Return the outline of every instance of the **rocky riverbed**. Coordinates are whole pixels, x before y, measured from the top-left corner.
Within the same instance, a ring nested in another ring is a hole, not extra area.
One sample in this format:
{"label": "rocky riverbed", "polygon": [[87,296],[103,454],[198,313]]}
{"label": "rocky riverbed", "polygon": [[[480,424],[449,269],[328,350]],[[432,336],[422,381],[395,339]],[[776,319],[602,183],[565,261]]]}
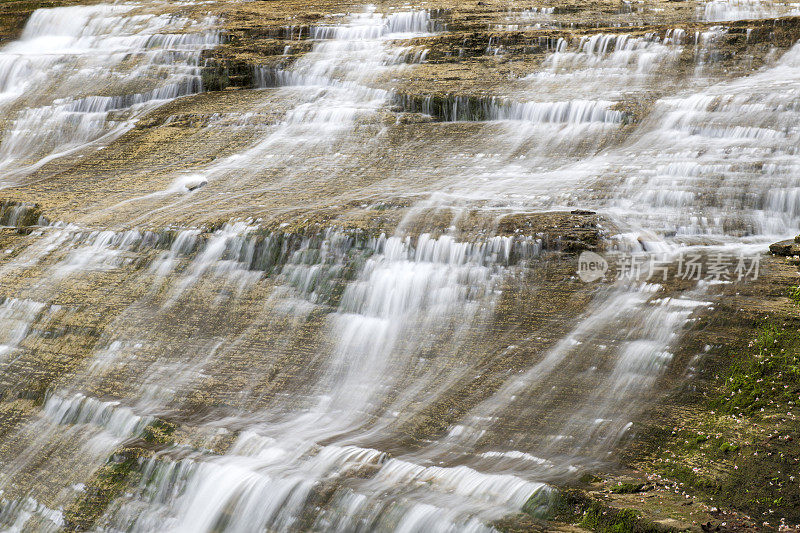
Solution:
{"label": "rocky riverbed", "polygon": [[[800,12],[794,4],[766,1],[427,2],[423,4],[232,0],[182,3],[2,2],[0,14],[0,495],[0,523],[9,530],[366,531],[789,531],[800,522],[800,480],[796,404],[800,400],[797,235],[800,219],[796,152],[800,65]],[[577,274],[585,251],[608,260],[606,276],[587,283]],[[686,257],[694,257],[705,275],[688,273]]]}

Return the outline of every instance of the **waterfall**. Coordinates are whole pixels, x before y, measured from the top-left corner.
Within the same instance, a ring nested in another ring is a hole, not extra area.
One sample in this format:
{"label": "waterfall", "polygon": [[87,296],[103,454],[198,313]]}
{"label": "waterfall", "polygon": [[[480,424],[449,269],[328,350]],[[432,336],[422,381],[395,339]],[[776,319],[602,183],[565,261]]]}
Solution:
{"label": "waterfall", "polygon": [[780,2],[765,2],[761,0],[710,0],[699,4],[698,9],[698,18],[703,21],[716,22],[752,19],[775,18],[783,16],[797,16],[800,12],[796,3]]}
{"label": "waterfall", "polygon": [[[729,28],[712,26],[695,35],[664,25],[647,32],[579,27],[523,44],[542,51],[535,61],[509,66],[497,42],[469,68],[503,68],[502,90],[475,80],[466,91],[408,93],[406,76],[439,88],[446,58],[435,49],[449,37],[443,11],[370,6],[350,13],[327,13],[310,22],[283,21],[263,34],[304,50],[252,61],[254,87],[203,94],[158,125],[157,149],[186,155],[186,165],[168,167],[133,153],[130,161],[107,163],[105,153],[154,108],[202,90],[201,53],[222,43],[219,11],[200,3],[172,6],[123,3],[36,10],[18,39],[0,48],[0,170],[11,199],[0,204],[0,398],[4,444],[0,452],[0,528],[14,530],[88,527],[97,531],[495,531],[498,521],[522,511],[544,517],[560,489],[587,471],[608,466],[644,411],[658,398],[668,372],[680,373],[682,333],[702,310],[714,307],[713,279],[686,280],[679,290],[651,270],[647,279],[612,275],[626,257],[675,265],[686,253],[742,255],[800,230],[800,187],[797,157],[800,44],[746,77],[731,76],[715,63],[714,49]],[[695,15],[709,21],[780,16],[791,5],[712,0]],[[81,157],[108,171],[120,190],[92,183],[23,178],[38,169],[69,166]],[[516,32],[560,26],[558,7],[502,12],[490,31]],[[585,284],[576,272],[579,251],[601,252],[612,265],[604,280]],[[88,204],[83,211],[64,208],[56,196],[74,194]]]}
{"label": "waterfall", "polygon": [[134,4],[93,5],[36,10],[29,19],[20,38],[0,49],[0,109],[22,109],[4,130],[0,142],[0,170],[6,183],[21,172],[29,172],[47,162],[97,142],[108,142],[131,128],[136,117],[172,99],[200,91],[202,87],[199,65],[200,53],[220,42],[211,17],[198,21],[173,15],[141,13]]}

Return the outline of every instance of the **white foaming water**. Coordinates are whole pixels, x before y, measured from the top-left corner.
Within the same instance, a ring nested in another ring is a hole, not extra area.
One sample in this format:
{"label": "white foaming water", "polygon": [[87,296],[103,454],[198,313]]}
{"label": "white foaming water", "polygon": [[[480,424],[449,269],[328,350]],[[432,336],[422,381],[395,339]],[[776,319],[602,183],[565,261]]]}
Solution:
{"label": "white foaming water", "polygon": [[[560,153],[567,157],[591,151],[613,136],[629,118],[619,105],[623,99],[638,91],[646,91],[654,79],[663,79],[662,74],[680,58],[686,38],[683,30],[675,29],[659,34],[651,33],[641,37],[599,33],[571,41],[560,39],[552,45],[553,52],[548,54],[541,69],[523,78],[524,88],[517,96],[491,102],[484,113],[486,119],[519,121],[511,126],[517,143],[513,148],[536,158],[540,164],[555,159],[552,155]],[[529,94],[532,101],[519,101]],[[452,115],[457,115],[455,108]]]}
{"label": "white foaming water", "polygon": [[698,5],[698,19],[703,21],[712,22],[734,21],[750,19],[758,19],[775,18],[787,16],[797,16],[800,12],[800,3],[794,2],[778,2],[770,0],[710,0]]}
{"label": "white foaming water", "polygon": [[553,14],[556,8],[552,7],[535,7],[516,12],[510,10],[506,20],[509,22],[505,24],[490,24],[490,30],[499,31],[519,31],[537,29],[545,27],[552,27],[554,18]]}
{"label": "white foaming water", "polygon": [[297,60],[290,69],[276,71],[261,69],[256,71],[256,82],[263,87],[278,87],[287,98],[300,99],[302,103],[288,110],[279,127],[244,151],[223,159],[199,174],[178,178],[168,193],[185,190],[183,186],[187,179],[211,183],[224,177],[252,175],[283,163],[283,158],[271,158],[284,150],[298,154],[305,150],[315,154],[326,150],[341,135],[351,132],[360,119],[372,115],[384,106],[390,96],[389,91],[369,87],[370,82],[411,62],[425,61],[426,50],[396,45],[397,41],[427,34],[434,27],[429,12],[424,10],[381,15],[372,6],[365,13],[350,15],[345,23],[333,26],[324,25],[312,28],[311,37],[315,42],[312,50]]}
{"label": "white foaming water", "polygon": [[[563,160],[551,156],[556,165],[551,172],[535,172],[523,179],[527,171],[523,163],[511,164],[491,175],[478,187],[473,181],[463,194],[475,198],[507,198],[512,204],[524,206],[541,202],[542,197],[553,203],[578,203],[587,201],[574,192],[585,183],[597,183],[606,188],[611,180],[613,191],[600,203],[628,225],[670,238],[677,236],[681,243],[729,242],[743,238],[762,242],[773,241],[796,233],[799,226],[796,170],[798,165],[796,153],[798,109],[795,104],[800,52],[796,45],[773,65],[753,75],[688,91],[656,101],[652,112],[625,144],[567,166],[558,165]],[[581,70],[591,81],[580,86],[582,91],[595,94],[595,83],[606,83],[605,67],[599,66]],[[543,73],[529,78],[536,88],[548,81]],[[594,50],[612,48],[600,38],[588,48]],[[711,31],[707,37],[697,36],[698,41],[712,40],[719,32]],[[698,64],[704,62],[700,53]]]}
{"label": "white foaming water", "polygon": [[580,451],[588,457],[596,455],[598,450],[611,450],[630,427],[630,413],[627,406],[653,390],[657,380],[663,376],[673,359],[673,349],[683,327],[697,308],[710,306],[712,302],[692,299],[703,292],[704,288],[680,298],[670,298],[645,301],[645,298],[658,290],[659,285],[645,285],[640,295],[645,295],[632,305],[638,316],[629,322],[633,325],[619,339],[618,353],[608,375],[592,392],[584,405],[576,409],[561,431],[576,441],[570,446],[573,451]]}
{"label": "white foaming water", "polygon": [[[453,327],[465,331],[478,313],[487,311],[487,304],[495,297],[495,286],[503,271],[498,269],[510,250],[511,238],[499,239],[487,245],[455,242],[450,236],[432,240],[429,235],[421,235],[413,248],[409,240],[392,237],[381,243],[382,253],[368,260],[359,280],[347,287],[338,311],[332,320],[340,341],[330,359],[329,369],[319,384],[323,410],[335,412],[340,421],[356,420],[379,405],[369,405],[384,397],[396,384],[390,380],[404,375],[402,368],[410,362],[415,354],[424,353],[443,331]],[[414,331],[427,331],[427,337],[411,340]],[[406,357],[398,359],[389,355],[401,353]],[[404,394],[413,394],[413,390],[405,389]]]}
{"label": "white foaming water", "polygon": [[[132,410],[114,401],[102,401],[79,393],[62,395],[51,395],[42,408],[40,417],[31,422],[28,428],[30,435],[26,446],[3,471],[3,475],[0,479],[1,493],[8,489],[10,481],[34,461],[48,454],[70,452],[68,456],[61,459],[65,468],[74,468],[76,473],[90,474],[104,463],[119,444],[127,439],[138,436],[153,419],[135,414]],[[26,523],[33,516],[45,521],[41,527],[55,529],[63,523],[63,508],[49,509],[30,498],[26,501],[5,502],[0,518],[4,525],[16,524],[22,532]],[[63,489],[58,496],[69,501],[80,489],[74,486]]]}
{"label": "white foaming water", "polygon": [[158,277],[162,278],[172,273],[181,257],[185,257],[195,250],[198,243],[200,230],[184,230],[179,232],[171,246],[169,251],[163,253],[151,266],[151,270],[155,272]]}
{"label": "white foaming water", "polygon": [[[166,523],[170,530],[209,531],[219,527],[220,519],[234,509],[233,519],[225,522],[225,531],[251,531],[255,529],[283,529],[298,524],[313,503],[315,488],[362,469],[377,469],[387,458],[378,450],[338,444],[320,445],[320,441],[333,438],[344,432],[376,432],[366,421],[377,416],[389,420],[412,403],[418,403],[423,390],[431,391],[432,379],[441,375],[440,363],[431,362],[432,369],[415,365],[418,357],[431,349],[439,335],[447,335],[451,328],[468,331],[477,316],[489,314],[503,270],[515,254],[531,258],[537,253],[536,244],[499,237],[480,244],[460,243],[449,237],[432,238],[424,234],[414,242],[396,237],[382,238],[370,245],[376,251],[365,265],[360,280],[347,286],[338,309],[328,321],[337,344],[325,361],[325,368],[312,388],[307,409],[281,415],[282,423],[260,424],[242,433],[224,457],[192,456],[178,464],[166,462],[152,468],[161,473],[144,479],[140,495],[113,512],[111,529],[150,530],[156,523]],[[497,518],[518,507],[543,486],[510,476],[484,474],[465,467],[420,469],[412,479],[399,478],[392,465],[375,479],[375,485],[411,484],[414,488],[435,480],[434,489],[443,496],[455,493],[461,500],[459,507],[444,514],[421,510],[422,502],[404,504],[403,531],[446,530],[469,523],[476,531],[487,530],[480,519]],[[302,257],[296,257],[281,277],[310,298],[306,283]],[[403,395],[391,398],[392,376],[411,382],[406,388],[394,383]],[[350,513],[362,514],[366,510],[354,507],[350,511],[337,509],[340,521],[350,520]],[[162,472],[164,468],[180,473],[180,482]],[[425,336],[413,340],[413,331],[426,331]],[[436,388],[445,388],[448,383],[436,383]],[[336,248],[336,238],[332,238],[330,248]],[[135,509],[147,509],[135,517]],[[374,517],[376,527],[382,518]],[[215,248],[211,240],[205,246]]]}
{"label": "white foaming water", "polygon": [[371,12],[353,16],[350,23],[345,25],[318,25],[311,28],[310,39],[325,40],[331,39],[347,41],[376,40],[390,35],[394,38],[400,38],[424,35],[432,31],[433,25],[428,10],[401,12],[387,15]]}
{"label": "white foaming water", "polygon": [[[467,413],[458,425],[451,427],[447,438],[416,453],[416,460],[444,460],[462,457],[463,450],[480,449],[482,439],[490,436],[492,426],[502,419],[514,429],[501,443],[475,457],[475,467],[489,471],[512,471],[522,478],[551,480],[568,478],[584,468],[596,465],[626,435],[637,404],[667,369],[671,358],[670,350],[679,337],[679,332],[695,308],[709,303],[686,298],[677,300],[652,300],[659,286],[651,284],[628,284],[623,282],[602,291],[592,311],[525,372],[511,378],[491,396]],[[549,413],[565,408],[563,402],[568,403],[565,420],[543,422]],[[572,399],[572,391],[584,389],[591,393]],[[503,448],[512,444],[534,452]],[[605,345],[613,331],[614,345]],[[537,504],[547,507],[546,499]]]}
{"label": "white foaming water", "polygon": [[628,212],[647,213],[643,225],[690,240],[704,236],[727,240],[731,237],[750,237],[766,241],[795,233],[800,226],[800,208],[796,191],[800,185],[797,176],[798,164],[796,146],[800,139],[796,126],[800,113],[796,103],[800,76],[800,48],[796,45],[773,67],[748,77],[713,86],[702,92],[681,97],[663,99],[657,103],[651,122],[631,148],[637,155],[637,161],[629,165],[623,164],[627,175],[614,202],[615,206]]}
{"label": "white foaming water", "polygon": [[621,111],[611,109],[614,103],[609,101],[572,100],[559,102],[531,102],[518,104],[516,103],[496,108],[490,117],[495,120],[516,120],[534,123],[578,124],[585,123],[601,123],[616,124],[622,122],[624,115]]}
{"label": "white foaming water", "polygon": [[428,487],[433,490],[456,494],[493,503],[504,504],[511,508],[521,508],[531,496],[543,488],[544,484],[527,482],[513,475],[483,474],[465,466],[448,468],[436,467],[424,467],[401,460],[390,459],[373,478],[379,483],[398,484],[404,485],[415,484]]}
{"label": "white foaming water", "polygon": [[60,425],[89,424],[101,427],[116,438],[121,439],[139,434],[151,420],[134,414],[130,408],[120,407],[120,403],[115,401],[102,401],[77,393],[68,398],[53,396],[47,400],[42,412],[55,423]]}
{"label": "white foaming water", "polygon": [[[529,179],[498,180],[465,194],[473,197],[520,196],[534,204],[540,183],[555,193],[560,177],[573,186],[594,181],[599,175],[624,176],[608,202],[613,216],[636,229],[631,232],[633,249],[677,252],[679,243],[730,243],[723,252],[742,251],[741,238],[747,236],[759,252],[767,242],[798,233],[796,182],[793,177],[797,156],[795,88],[798,71],[798,48],[792,49],[774,66],[752,76],[711,86],[696,92],[658,100],[652,117],[642,124],[629,143],[548,175],[534,174]],[[526,447],[506,450],[496,445],[474,464],[486,469],[515,467],[516,471],[547,478],[573,475],[579,468],[607,453],[629,430],[633,405],[652,388],[672,361],[671,349],[694,310],[707,306],[702,282],[695,292],[678,299],[653,299],[657,286],[644,284],[622,285],[612,289],[592,307],[592,313],[521,376],[512,380],[450,430],[448,441],[438,443],[419,455],[428,459],[448,457],[479,446],[495,420],[520,412],[508,425],[528,428],[509,439]],[[585,388],[594,392],[569,408],[572,415],[559,425],[530,426],[569,397],[568,390]],[[610,45],[599,40],[586,46],[588,55],[595,49],[607,55]],[[585,76],[601,81],[604,67],[585,68]],[[579,205],[594,205],[593,201],[578,197]],[[716,32],[697,40],[713,40]],[[563,375],[574,381],[560,384]],[[614,343],[607,346],[609,330]]]}
{"label": "white foaming water", "polygon": [[[176,483],[172,474],[145,481],[138,495],[110,514],[111,529],[146,530],[164,522],[172,529],[249,531],[253,529],[297,527],[314,502],[314,488],[345,476],[355,467],[378,471],[368,481],[337,489],[329,510],[316,512],[316,527],[346,530],[360,527],[412,531],[486,530],[492,520],[519,509],[531,496],[549,491],[531,472],[545,479],[574,467],[515,450],[485,453],[476,466],[430,464],[436,458],[452,459],[456,450],[472,448],[499,411],[528,385],[548,375],[581,350],[592,350],[592,338],[626,321],[630,326],[625,345],[614,348],[620,382],[609,377],[609,388],[585,405],[591,424],[567,422],[561,430],[578,451],[590,431],[601,449],[623,434],[629,420],[618,410],[654,383],[665,369],[662,341],[669,340],[687,314],[676,313],[663,330],[658,329],[659,317],[649,322],[651,290],[631,291],[620,287],[597,312],[532,369],[464,419],[460,431],[416,454],[386,461],[378,450],[344,445],[348,441],[377,435],[397,418],[407,417],[459,378],[459,371],[445,363],[479,318],[491,313],[514,240],[499,237],[483,245],[460,243],[447,236],[435,239],[423,234],[417,242],[397,237],[382,239],[327,321],[333,344],[299,411],[272,413],[272,422],[256,424],[221,458],[200,454],[161,466],[182,477]],[[369,14],[353,18],[345,26],[312,32],[312,37],[326,39],[296,63],[291,73],[273,77],[282,85],[296,85],[314,98],[289,112],[283,130],[202,174],[213,185],[213,178],[254,163],[312,124],[334,134],[350,131],[359,113],[370,113],[386,102],[386,94],[366,89],[360,84],[387,66],[384,38],[391,33],[385,18]],[[623,117],[610,100],[589,99],[519,105],[494,118],[542,123],[620,123]],[[668,56],[683,38],[677,31],[670,42],[649,40],[634,44],[618,39],[619,56],[608,59],[610,45],[597,41],[582,46],[586,55],[597,53],[611,66],[638,75],[652,74],[654,61],[643,57],[651,48]],[[310,264],[291,262],[282,275],[286,292],[318,303],[314,285],[337,265]],[[190,268],[188,279],[199,280],[222,262],[229,237],[213,236]],[[517,460],[533,466],[525,477],[491,473],[493,464]],[[600,418],[591,414],[591,406],[609,401]],[[564,452],[543,435],[546,453]],[[639,315],[650,328],[637,329],[630,318]],[[164,256],[163,265],[173,265],[177,251]],[[590,72],[598,66],[586,63],[575,67]],[[437,358],[419,357],[436,349]],[[406,27],[428,30],[415,21]],[[439,338],[449,343],[444,352]]]}
{"label": "white foaming water", "polygon": [[2,331],[0,335],[0,358],[7,358],[28,335],[32,324],[38,319],[47,306],[45,303],[14,298],[10,298],[3,301],[0,305],[0,324],[2,324]]}
{"label": "white foaming water", "polygon": [[98,271],[115,269],[122,266],[131,255],[125,255],[137,246],[142,241],[142,234],[136,230],[123,231],[125,232],[103,231],[95,231],[87,235],[80,233],[73,235],[74,242],[79,245],[72,249],[66,260],[58,264],[57,268],[59,276],[67,276],[72,273],[80,271]]}
{"label": "white foaming water", "polygon": [[[212,235],[199,254],[190,264],[188,270],[173,290],[170,297],[170,302],[175,302],[181,294],[197,283],[202,277],[208,274],[218,277],[225,277],[241,285],[245,285],[256,281],[262,274],[255,272],[251,272],[247,261],[238,261],[243,247],[248,245],[247,235],[251,229],[244,221],[230,225],[227,224]],[[194,244],[192,233],[182,233],[176,240],[171,250],[164,258],[161,266],[163,275],[168,265],[174,265],[174,259],[177,254]]]}
{"label": "white foaming water", "polygon": [[[783,144],[783,135],[771,131],[795,132],[788,124],[793,121],[792,93],[785,95],[770,83],[780,86],[795,77],[793,50],[771,71],[743,80],[713,87],[704,93],[657,103],[676,112],[656,114],[654,120],[642,126],[628,149],[610,152],[553,173],[554,181],[538,174],[529,181],[493,183],[488,191],[478,191],[477,197],[511,193],[533,199],[530,190],[543,184],[556,190],[558,177],[591,181],[595,173],[618,172],[631,177],[612,196],[612,202],[626,207],[617,218],[641,229],[633,234],[633,250],[650,249],[675,252],[675,241],[664,241],[646,229],[656,229],[668,237],[693,233],[682,221],[689,219],[706,234],[712,228],[724,243],[752,232],[761,243],[775,238],[762,235],[796,231],[795,209],[791,203],[796,184],[787,178],[774,179],[776,171],[792,168],[793,139]],[[651,389],[672,361],[671,348],[694,309],[710,304],[702,300],[703,288],[684,299],[652,300],[657,286],[622,286],[615,289],[591,308],[593,312],[525,374],[510,381],[491,398],[473,410],[459,425],[452,427],[448,439],[420,455],[425,458],[448,457],[448,448],[455,456],[478,445],[496,419],[518,411],[520,416],[508,425],[528,428],[509,440],[525,444],[525,448],[504,451],[497,447],[481,455],[476,465],[487,470],[511,468],[539,479],[569,476],[606,453],[629,431],[633,406]],[[571,416],[560,426],[529,426],[582,386],[595,393],[570,407]],[[764,165],[771,178],[755,182],[746,160],[767,161],[774,155],[781,164]],[[670,168],[671,177],[660,182],[643,180],[662,168]],[[574,362],[586,360],[589,353],[596,354],[597,365],[587,368]],[[759,221],[746,227],[733,218],[743,211],[745,220]],[[598,346],[609,330],[617,344]],[[716,185],[697,183],[706,172]],[[714,212],[719,208],[731,213],[728,221]],[[719,201],[709,201],[709,191],[719,192]],[[562,376],[571,376],[575,381],[559,384]],[[745,154],[730,147],[746,144]],[[774,190],[787,180],[790,188]],[[752,195],[752,187],[764,191]],[[738,127],[739,120],[751,125]],[[520,450],[534,450],[532,455]],[[704,168],[706,157],[711,164]]]}
{"label": "white foaming water", "polygon": [[[72,238],[75,229],[54,228],[41,249],[62,254],[49,279],[70,279],[84,271],[109,273],[124,265],[132,251],[151,250],[155,259],[142,271],[142,281],[154,287],[109,329],[115,333],[142,315],[141,323],[126,330],[145,337],[154,324],[174,320],[172,305],[195,304],[202,323],[168,330],[177,340],[137,368],[133,395],[143,401],[131,407],[82,394],[56,393],[46,401],[42,426],[64,426],[102,436],[87,443],[99,461],[127,436],[135,436],[151,413],[164,410],[183,392],[204,390],[208,362],[234,357],[247,332],[269,325],[265,315],[248,309],[247,330],[231,318],[223,335],[212,330],[206,342],[194,344],[192,336],[213,328],[220,301],[241,303],[231,286],[253,288],[267,271],[279,286],[265,302],[287,332],[277,340],[290,344],[301,330],[294,319],[323,321],[321,340],[289,395],[253,409],[259,399],[243,391],[238,403],[224,399],[227,418],[210,416],[209,431],[227,427],[239,433],[224,454],[176,445],[143,462],[141,485],[112,503],[97,528],[113,531],[391,530],[402,531],[489,531],[491,522],[526,505],[532,510],[545,507],[551,490],[544,483],[574,474],[601,459],[630,429],[630,419],[672,361],[672,348],[693,309],[706,305],[702,286],[681,298],[655,298],[658,285],[626,283],[600,288],[586,315],[519,371],[502,377],[503,385],[431,441],[415,441],[414,452],[383,453],[412,421],[454,385],[486,370],[464,358],[466,345],[490,334],[481,325],[492,321],[505,282],[521,270],[515,261],[523,244],[532,258],[540,251],[536,239],[493,237],[469,243],[447,236],[369,238],[355,253],[341,233],[291,246],[277,234],[262,239],[249,221],[228,224],[208,235],[188,228],[156,247],[146,232],[96,232]],[[575,165],[563,166],[562,151],[539,150],[536,166],[515,163],[494,176],[491,165],[479,181],[473,161],[452,196],[541,209],[538,193],[556,194],[567,189],[578,206],[609,208],[630,232],[619,237],[620,248],[672,251],[687,235],[707,232],[725,243],[747,232],[719,215],[740,200],[755,223],[751,232],[784,231],[796,224],[798,183],[793,180],[795,58],[789,53],[772,72],[655,102],[655,119],[638,126],[628,142]],[[209,182],[193,195],[204,195],[221,178],[265,168],[274,154],[319,152],[323,136],[342,138],[387,103],[388,93],[366,87],[373,78],[425,56],[395,46],[393,40],[432,32],[429,15],[420,11],[384,16],[371,12],[346,18],[342,26],[313,29],[314,48],[285,73],[270,75],[279,95],[301,99],[278,129],[244,152],[177,182],[171,193],[186,193],[186,183]],[[686,39],[676,30],[662,37],[594,36],[576,45],[560,44],[541,74],[529,77],[533,92],[556,83],[566,87],[553,101],[509,105],[489,118],[567,129],[580,124],[619,125],[624,115],[613,107],[626,83],[639,90],[673,61]],[[86,366],[85,382],[147,357],[148,351],[132,337],[105,339]],[[609,198],[591,199],[585,186],[603,178],[615,185]],[[50,510],[29,503],[18,517],[47,516]],[[504,153],[513,152],[514,136],[498,137]],[[754,168],[767,169],[763,183],[750,183]],[[26,320],[35,310],[23,306],[10,313]],[[332,296],[331,281],[345,278],[344,290]],[[276,191],[303,173],[295,166]],[[249,352],[243,367],[261,362]],[[257,348],[263,353],[278,349],[271,344]],[[586,137],[565,135],[575,145]]]}
{"label": "white foaming water", "polygon": [[[590,68],[595,69],[614,70],[628,78],[633,74],[641,76],[653,73],[658,68],[673,62],[680,56],[680,45],[684,45],[685,35],[683,30],[671,30],[662,38],[655,34],[648,34],[643,37],[634,37],[624,34],[597,34],[582,37],[573,48],[561,39],[555,52],[546,59],[545,65],[550,73],[561,73]],[[531,78],[542,77],[547,74],[533,74]]]}
{"label": "white foaming water", "polygon": [[21,172],[32,170],[52,159],[76,150],[96,141],[107,141],[129,129],[136,117],[158,105],[180,96],[198,92],[202,87],[198,62],[202,51],[216,45],[219,41],[217,33],[211,29],[216,22],[210,18],[198,22],[179,16],[141,12],[136,4],[93,5],[36,10],[31,16],[20,39],[0,48],[0,110],[21,109],[3,134],[0,144],[0,168],[5,182]]}
{"label": "white foaming water", "polygon": [[388,41],[407,39],[426,35],[433,27],[429,12],[424,10],[398,13],[386,16],[369,10],[365,13],[352,15],[348,24],[312,27],[310,38],[316,41],[312,50],[297,61],[291,70],[272,72],[273,79],[267,81],[265,71],[257,71],[256,79],[263,85],[340,87],[357,91],[355,96],[368,101],[386,96],[387,92],[366,88],[365,83],[377,77],[383,72],[407,63],[424,61],[425,51],[403,46],[391,46]]}
{"label": "white foaming water", "polygon": [[[536,499],[545,507],[552,491],[545,484],[530,482],[510,474],[486,474],[466,466],[444,467],[433,466],[425,467],[403,460],[391,459],[384,463],[374,477],[354,491],[340,489],[334,497],[333,511],[320,515],[316,522],[319,527],[340,530],[352,530],[360,526],[375,530],[388,530],[422,533],[428,531],[458,531],[489,532],[495,530],[487,524]],[[539,511],[529,503],[531,512]]]}
{"label": "white foaming water", "polygon": [[245,430],[227,455],[198,462],[192,457],[176,461],[158,457],[145,465],[139,491],[147,500],[147,512],[138,514],[141,502],[134,500],[125,503],[115,512],[116,522],[112,522],[110,530],[147,531],[158,529],[193,532],[218,530],[221,516],[230,515],[231,519],[225,522],[224,531],[242,532],[269,529],[284,529],[298,526],[302,510],[312,492],[321,482],[330,481],[347,471],[373,467],[385,461],[385,454],[379,451],[351,446],[329,446],[320,448],[301,443],[288,441],[282,443]]}

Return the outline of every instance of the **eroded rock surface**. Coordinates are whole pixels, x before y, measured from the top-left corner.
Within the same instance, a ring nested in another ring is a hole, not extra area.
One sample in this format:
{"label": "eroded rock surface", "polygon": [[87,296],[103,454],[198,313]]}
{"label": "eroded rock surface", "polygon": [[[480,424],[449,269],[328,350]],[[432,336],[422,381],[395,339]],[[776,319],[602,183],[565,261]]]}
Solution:
{"label": "eroded rock surface", "polygon": [[[796,461],[745,461],[744,451],[779,453],[758,431],[789,437],[794,414],[773,419],[711,416],[712,391],[739,377],[722,355],[732,349],[746,363],[762,312],[786,329],[796,315],[793,264],[763,255],[776,240],[798,233],[797,145],[800,15],[792,4],[777,2],[691,1],[507,3],[491,1],[357,4],[293,1],[65,5],[29,15],[35,4],[6,1],[0,21],[0,180],[0,447],[1,523],[8,528],[129,531],[374,530],[697,529],[726,513],[739,530],[794,523]],[[748,473],[781,465],[780,487],[736,499],[737,460]],[[589,251],[607,262],[605,277],[582,282],[578,258]],[[702,513],[674,498],[675,489],[693,491]],[[652,492],[659,505],[639,505],[639,494]],[[792,242],[772,252],[795,256]],[[704,274],[687,271],[689,258]],[[688,471],[672,459],[692,460]]]}

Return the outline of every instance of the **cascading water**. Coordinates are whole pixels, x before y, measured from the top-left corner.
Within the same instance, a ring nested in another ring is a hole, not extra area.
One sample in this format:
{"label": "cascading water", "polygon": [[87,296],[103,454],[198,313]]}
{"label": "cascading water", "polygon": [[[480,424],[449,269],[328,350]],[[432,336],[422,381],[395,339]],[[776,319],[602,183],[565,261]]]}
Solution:
{"label": "cascading water", "polygon": [[19,40],[0,48],[0,107],[4,113],[15,117],[2,133],[0,144],[0,169],[5,185],[14,176],[98,141],[109,141],[132,127],[134,119],[155,106],[175,98],[200,91],[202,86],[199,67],[200,52],[218,44],[213,18],[196,21],[176,15],[147,13],[134,4],[94,5],[38,10],[32,14]]}
{"label": "cascading water", "polygon": [[[0,394],[15,414],[0,452],[0,525],[9,530],[76,528],[110,531],[492,531],[495,521],[519,511],[544,512],[559,484],[608,461],[674,361],[681,332],[696,310],[713,304],[705,280],[674,296],[659,279],[622,280],[597,286],[579,283],[554,248],[569,248],[568,236],[549,242],[545,232],[508,227],[508,221],[574,206],[599,210],[610,220],[607,247],[619,253],[658,254],[671,260],[684,250],[740,252],[799,230],[800,185],[795,178],[797,47],[750,77],[721,81],[703,64],[724,28],[691,37],[678,27],[645,34],[600,33],[553,41],[542,61],[502,96],[402,99],[392,83],[427,61],[429,49],[419,42],[439,37],[444,27],[426,10],[380,12],[373,5],[361,12],[327,18],[307,30],[308,51],[280,68],[256,68],[253,106],[233,117],[216,115],[194,133],[229,128],[249,141],[207,164],[157,177],[157,186],[102,203],[92,215],[63,224],[39,215],[32,203],[3,204],[0,221],[17,235],[0,267],[4,297],[0,302]],[[7,185],[59,156],[112,142],[155,106],[200,90],[199,53],[217,44],[216,19],[162,14],[131,3],[35,11],[20,40],[0,49],[0,112],[9,117],[0,148],[0,169]],[[389,233],[358,229],[293,230],[289,222],[262,225],[261,212],[292,221],[340,210],[383,212],[396,204],[404,209]],[[555,26],[553,7],[507,14],[522,25]],[[124,477],[100,506],[96,485]],[[731,17],[714,1],[705,5],[706,18]],[[695,61],[680,80],[670,75],[688,55]],[[202,227],[184,223],[208,211]]]}
{"label": "cascading water", "polygon": [[767,2],[760,0],[712,0],[702,2],[698,8],[698,19],[706,21],[715,22],[735,20],[771,18],[782,16],[797,16],[800,12],[800,6],[792,2]]}

